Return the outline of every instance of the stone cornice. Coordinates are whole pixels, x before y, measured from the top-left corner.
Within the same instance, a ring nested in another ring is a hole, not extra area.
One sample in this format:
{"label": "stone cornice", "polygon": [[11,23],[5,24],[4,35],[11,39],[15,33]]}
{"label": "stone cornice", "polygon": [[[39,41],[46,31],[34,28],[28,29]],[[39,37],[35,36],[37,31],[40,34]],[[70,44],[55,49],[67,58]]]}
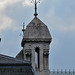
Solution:
{"label": "stone cornice", "polygon": [[22,43],[21,41],[21,46],[24,46],[24,43],[29,42],[47,42],[51,43],[52,39],[53,38],[29,38],[31,39],[27,38],[23,38]]}

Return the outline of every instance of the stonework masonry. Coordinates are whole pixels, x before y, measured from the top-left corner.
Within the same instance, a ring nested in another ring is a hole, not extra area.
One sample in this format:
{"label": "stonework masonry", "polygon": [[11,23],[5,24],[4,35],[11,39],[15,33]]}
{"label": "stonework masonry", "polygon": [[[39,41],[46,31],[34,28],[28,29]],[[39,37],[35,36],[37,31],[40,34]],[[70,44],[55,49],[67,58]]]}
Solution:
{"label": "stonework masonry", "polygon": [[[37,73],[37,75],[50,75],[49,70],[49,45],[51,42],[52,38],[49,31],[47,27],[39,18],[35,17],[34,18],[27,26],[25,30],[21,45],[22,45],[23,49],[17,56],[17,58],[23,58],[25,60],[31,61],[32,62],[32,66]],[[22,55],[23,52],[23,57]]]}
{"label": "stonework masonry", "polygon": [[31,62],[25,60],[21,60],[16,58],[4,55],[1,55],[0,53],[0,75],[36,75],[36,74],[31,65]]}

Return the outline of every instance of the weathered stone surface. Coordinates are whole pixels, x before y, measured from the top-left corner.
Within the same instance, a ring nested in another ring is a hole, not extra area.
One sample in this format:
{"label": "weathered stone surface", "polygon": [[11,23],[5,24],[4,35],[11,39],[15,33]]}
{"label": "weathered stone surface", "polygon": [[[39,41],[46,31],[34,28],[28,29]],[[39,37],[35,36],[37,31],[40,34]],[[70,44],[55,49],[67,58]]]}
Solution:
{"label": "weathered stone surface", "polygon": [[31,63],[25,60],[16,59],[16,58],[4,55],[0,54],[0,63],[23,63],[27,64],[26,63],[28,64]]}
{"label": "weathered stone surface", "polygon": [[25,60],[24,59],[24,54],[22,49],[17,55],[16,58],[21,59]]}
{"label": "weathered stone surface", "polygon": [[46,41],[51,42],[51,38],[52,39],[49,31],[47,27],[41,20],[36,17],[34,17],[34,19],[28,24],[24,33],[24,36],[22,42],[22,46],[24,46],[24,42],[27,41]]}
{"label": "weathered stone surface", "polygon": [[35,75],[35,72],[34,72],[32,67],[29,65],[27,65],[22,63],[18,64],[20,63],[14,64],[16,63],[12,64],[0,64],[0,75]]}
{"label": "weathered stone surface", "polygon": [[1,55],[0,53],[0,75],[36,75],[36,74],[33,69],[31,65],[31,62],[30,62],[23,60],[18,59],[4,55]]}
{"label": "weathered stone surface", "polygon": [[[50,44],[52,39],[49,31],[47,27],[41,20],[36,17],[34,17],[34,19],[28,24],[24,33],[23,39],[21,44],[23,47],[24,60],[27,60],[32,62],[32,66],[37,73],[37,75],[50,75],[49,70],[49,44]],[[21,51],[20,54],[19,56],[21,56]]]}

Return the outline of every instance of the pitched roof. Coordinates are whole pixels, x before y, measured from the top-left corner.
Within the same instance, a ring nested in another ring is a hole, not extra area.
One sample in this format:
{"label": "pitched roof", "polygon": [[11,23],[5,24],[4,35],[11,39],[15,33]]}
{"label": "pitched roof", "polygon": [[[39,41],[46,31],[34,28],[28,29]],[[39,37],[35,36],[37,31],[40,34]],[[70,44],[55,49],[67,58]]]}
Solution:
{"label": "pitched roof", "polygon": [[23,60],[18,59],[8,56],[0,54],[0,75],[36,75],[36,74],[32,67],[30,62]]}
{"label": "pitched roof", "polygon": [[0,65],[2,63],[6,63],[4,64],[9,63],[9,64],[12,63],[20,63],[31,64],[31,62],[24,60],[22,60],[12,57],[0,54]]}

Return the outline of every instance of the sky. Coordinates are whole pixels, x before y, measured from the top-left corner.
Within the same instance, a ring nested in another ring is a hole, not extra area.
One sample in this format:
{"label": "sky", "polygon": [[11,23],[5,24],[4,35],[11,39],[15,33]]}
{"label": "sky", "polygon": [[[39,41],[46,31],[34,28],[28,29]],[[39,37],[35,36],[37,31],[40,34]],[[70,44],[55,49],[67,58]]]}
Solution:
{"label": "sky", "polygon": [[[50,66],[49,64],[50,70],[56,69],[55,70],[59,69],[59,70],[63,69],[63,70],[67,69],[67,70],[71,69],[71,70],[75,69],[75,0],[41,0],[39,4],[38,5],[38,18],[46,24],[50,32],[52,37],[52,41],[50,45],[50,49],[49,62]],[[22,30],[23,22],[25,22],[25,28],[34,17],[34,4],[30,2],[32,1],[30,0],[0,0],[0,36],[2,40],[1,39],[0,48],[0,54],[2,54],[14,57],[20,52],[22,48],[21,46],[22,36],[23,38]]]}

